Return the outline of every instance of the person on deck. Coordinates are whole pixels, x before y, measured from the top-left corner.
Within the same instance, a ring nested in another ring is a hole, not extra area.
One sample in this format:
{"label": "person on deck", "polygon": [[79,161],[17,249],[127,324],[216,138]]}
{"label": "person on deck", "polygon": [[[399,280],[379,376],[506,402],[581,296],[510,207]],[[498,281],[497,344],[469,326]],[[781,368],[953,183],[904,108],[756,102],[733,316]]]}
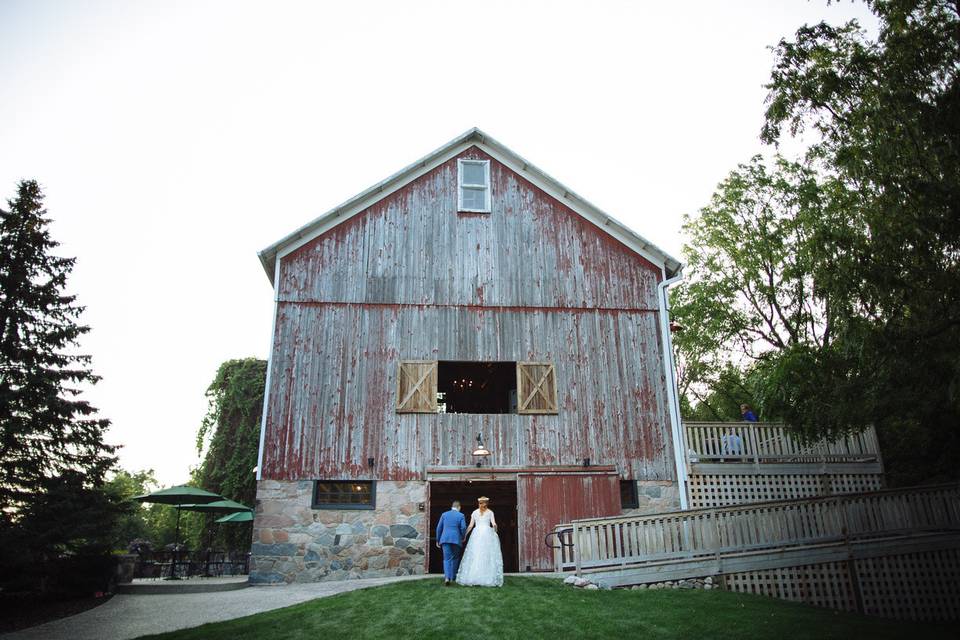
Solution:
{"label": "person on deck", "polygon": [[742,420],[749,422],[758,422],[758,418],[752,410],[747,404],[741,404],[740,408]]}

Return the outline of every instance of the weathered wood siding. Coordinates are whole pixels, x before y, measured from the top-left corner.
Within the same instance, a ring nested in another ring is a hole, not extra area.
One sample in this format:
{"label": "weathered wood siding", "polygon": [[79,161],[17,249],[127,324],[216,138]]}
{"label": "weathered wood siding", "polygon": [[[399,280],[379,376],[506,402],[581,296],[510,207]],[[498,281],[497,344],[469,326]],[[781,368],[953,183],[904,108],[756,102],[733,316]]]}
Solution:
{"label": "weathered wood siding", "polygon": [[554,570],[554,550],[545,544],[545,537],[560,523],[567,523],[577,519],[620,515],[621,511],[619,476],[615,474],[566,474],[558,475],[536,474],[521,474],[518,478],[518,502],[519,518],[524,524],[520,533],[520,567],[525,570],[527,566],[536,571]]}
{"label": "weathered wood siding", "polygon": [[[635,479],[674,479],[656,299],[660,270],[496,161],[491,162],[492,214],[457,214],[456,160],[451,160],[359,215],[282,259],[263,468],[264,478],[369,477],[400,480],[424,477],[425,466],[473,464],[468,455],[477,433],[483,432],[496,466],[577,464],[585,457],[598,464],[613,464]],[[453,360],[548,361],[556,364],[559,415],[396,414],[395,410],[398,360]],[[463,156],[485,157],[474,147]]]}
{"label": "weathered wood siding", "polygon": [[[449,161],[281,260],[280,300],[460,305],[657,309],[656,288],[661,270],[498,162],[491,160],[491,214],[457,213],[457,162]],[[490,159],[475,147],[460,157]]]}

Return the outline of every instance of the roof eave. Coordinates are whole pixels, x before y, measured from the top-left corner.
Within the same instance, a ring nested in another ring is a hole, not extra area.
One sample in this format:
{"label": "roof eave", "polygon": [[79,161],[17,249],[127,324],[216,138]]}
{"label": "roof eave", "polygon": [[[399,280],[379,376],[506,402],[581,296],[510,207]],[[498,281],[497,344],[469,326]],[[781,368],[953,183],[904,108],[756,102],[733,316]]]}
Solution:
{"label": "roof eave", "polygon": [[396,190],[415,177],[427,167],[460,146],[475,143],[482,145],[505,159],[523,174],[528,174],[534,183],[540,185],[550,185],[561,201],[567,200],[575,211],[588,213],[587,219],[608,232],[614,230],[613,236],[645,257],[651,256],[662,264],[668,278],[679,272],[682,266],[680,262],[608,214],[604,212],[478,128],[473,127],[425,156],[311,221],[259,252],[258,256],[270,282],[275,286],[276,261],[280,253],[299,240],[314,235],[315,230],[369,199],[367,206],[378,199],[379,194]]}

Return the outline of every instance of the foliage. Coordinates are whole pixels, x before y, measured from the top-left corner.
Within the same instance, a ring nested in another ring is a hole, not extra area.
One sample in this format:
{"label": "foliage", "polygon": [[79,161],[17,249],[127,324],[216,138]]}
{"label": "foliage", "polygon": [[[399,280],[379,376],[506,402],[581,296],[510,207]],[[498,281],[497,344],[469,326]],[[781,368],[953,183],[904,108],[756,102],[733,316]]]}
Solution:
{"label": "foliage", "polygon": [[132,540],[137,539],[147,539],[151,537],[144,514],[146,507],[130,501],[134,496],[143,495],[153,490],[158,485],[151,470],[132,473],[119,468],[106,483],[107,491],[117,496],[118,500],[131,506],[128,512],[121,515],[116,524],[111,548],[115,551],[125,551]]}
{"label": "foliage", "polygon": [[873,638],[877,640],[910,636],[929,638],[952,638],[954,630],[946,626],[887,620],[839,612],[758,596],[719,591],[682,590],[636,591],[628,590],[588,591],[566,586],[556,579],[506,576],[504,588],[441,587],[439,577],[350,592],[242,618],[150,637],[171,640],[236,640],[244,638],[281,637],[293,640],[343,636],[345,629],[350,638],[484,639],[580,638],[706,638],[748,640],[755,638]]}
{"label": "foliage", "polygon": [[746,378],[741,370],[733,366],[728,366],[717,374],[710,384],[708,392],[701,395],[696,389],[691,389],[690,394],[696,400],[696,404],[691,404],[688,399],[686,408],[682,408],[684,419],[694,421],[736,421],[741,420],[740,405],[745,404],[752,406],[755,395],[751,387],[751,381]]}
{"label": "foliage", "polygon": [[[174,542],[176,523],[176,510],[169,505],[132,503],[131,499],[135,496],[148,494],[161,488],[154,475],[153,470],[134,472],[118,469],[107,483],[107,491],[116,495],[118,500],[133,506],[130,510],[121,515],[113,532],[112,547],[114,551],[128,551],[132,542],[138,540],[147,543],[154,549],[160,549]],[[183,512],[180,524],[181,534],[180,541],[189,540],[200,540],[203,520],[199,514]]]}
{"label": "foliage", "polygon": [[[791,167],[789,180],[771,183],[763,172],[739,168],[730,177],[745,177],[749,186],[738,193],[729,179],[692,227],[692,284],[678,295],[677,309],[690,333],[676,341],[689,378],[683,382],[706,397],[726,365],[738,367],[766,417],[782,418],[807,436],[820,436],[873,423],[878,429],[892,485],[957,478],[960,449],[960,291],[960,5],[944,0],[873,0],[866,3],[879,18],[880,32],[873,40],[854,21],[838,27],[824,23],[800,28],[792,39],[783,39],[776,47],[762,138],[770,144],[807,132],[814,137],[803,168]],[[753,193],[766,194],[784,221],[802,231],[800,244],[767,232],[763,224],[770,217]],[[785,278],[763,291],[753,277],[758,251],[765,259],[768,251],[783,266]],[[725,223],[751,224],[750,252],[737,252]],[[719,201],[730,220],[711,219]],[[761,303],[745,319],[739,304]],[[796,336],[789,329],[807,322],[811,330]],[[711,251],[718,249],[730,262],[714,260]],[[806,283],[799,297],[792,294],[800,279]],[[800,200],[801,176],[810,188]],[[795,302],[802,296],[810,305],[803,310]],[[751,282],[749,292],[736,285]],[[784,308],[780,296],[792,296]]]}
{"label": "foliage", "polygon": [[[197,435],[198,451],[206,445],[206,454],[196,473],[197,486],[253,507],[256,496],[256,483],[254,471],[257,461],[259,438],[266,374],[266,361],[251,358],[225,361],[219,368],[207,391],[209,408]],[[246,549],[250,546],[252,525],[248,523],[235,523],[219,526],[212,523],[217,516],[205,515],[207,543],[232,549]]]}
{"label": "foliage", "polygon": [[[956,457],[960,452],[960,436],[955,429],[960,413],[960,161],[960,4],[945,0],[882,0],[867,3],[882,23],[878,38],[872,42],[854,21],[837,28],[824,23],[799,29],[793,41],[781,41],[777,47],[763,138],[770,143],[811,128],[819,138],[808,158],[835,177],[845,190],[844,210],[849,221],[841,246],[847,258],[830,286],[845,304],[838,312],[844,344],[830,361],[816,367],[822,388],[835,388],[831,396],[797,412],[796,420],[809,424],[815,414],[842,412],[840,401],[851,403],[871,421],[876,422],[885,445],[899,439],[904,428],[938,446],[924,462],[922,472],[938,478],[957,477]],[[794,377],[804,378],[811,368],[801,358]]]}
{"label": "foliage", "polygon": [[[776,392],[784,381],[782,365],[804,354],[821,361],[832,350],[838,304],[832,290],[823,283],[833,276],[821,265],[838,263],[831,239],[835,227],[842,226],[831,183],[820,180],[812,170],[779,157],[769,164],[758,155],[731,172],[697,216],[685,218],[684,229],[689,239],[683,250],[690,271],[688,281],[676,289],[672,306],[674,318],[685,328],[673,338],[677,350],[680,392],[698,401],[687,412],[687,418],[738,420],[740,403],[759,404],[765,418],[781,418],[797,405],[790,399],[777,399]],[[855,426],[847,420],[830,425],[818,422],[816,427],[822,431],[838,431]]]}
{"label": "foliage", "polygon": [[80,385],[96,383],[100,379],[91,372],[89,356],[73,354],[78,338],[90,330],[77,322],[83,309],[75,303],[75,296],[62,293],[75,260],[50,254],[59,245],[50,236],[42,192],[36,181],[21,181],[16,198],[8,201],[9,211],[0,211],[0,523],[17,518],[16,513],[47,487],[50,478],[75,471],[84,475],[86,487],[100,486],[108,469],[114,464],[115,447],[105,444],[103,438],[110,421],[95,417],[96,410],[80,397]]}
{"label": "foliage", "polygon": [[[91,593],[95,590],[106,590],[113,566],[111,554],[116,522],[133,510],[133,505],[123,500],[108,487],[91,487],[81,472],[68,470],[56,478],[45,478],[37,494],[19,510],[16,522],[3,532],[3,566],[18,569],[4,572],[3,578],[24,589],[37,587],[44,592]],[[97,569],[92,573],[77,576],[70,568],[84,567]]]}
{"label": "foliage", "polygon": [[[9,211],[0,211],[0,552],[5,570],[0,578],[21,589],[37,589],[46,593],[107,587],[112,563],[110,552],[114,525],[131,508],[103,483],[115,460],[115,447],[105,444],[103,437],[110,421],[96,417],[96,410],[81,398],[81,386],[95,384],[99,378],[90,371],[90,357],[75,354],[79,338],[90,329],[78,322],[83,309],[64,290],[75,260],[51,255],[58,245],[50,235],[40,187],[32,180],[18,184],[17,197],[8,201]],[[78,582],[67,566],[98,569]]]}

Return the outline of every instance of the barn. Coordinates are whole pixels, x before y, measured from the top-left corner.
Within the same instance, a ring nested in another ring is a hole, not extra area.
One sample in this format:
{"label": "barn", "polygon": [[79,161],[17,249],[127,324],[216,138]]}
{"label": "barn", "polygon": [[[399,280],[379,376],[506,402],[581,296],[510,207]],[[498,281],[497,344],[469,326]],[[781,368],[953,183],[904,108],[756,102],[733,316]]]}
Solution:
{"label": "barn", "polygon": [[440,559],[431,538],[438,517],[454,498],[462,501],[468,516],[480,495],[487,495],[498,518],[506,572],[553,570],[553,553],[544,540],[556,524],[577,518],[662,511],[686,506],[678,484],[684,471],[672,364],[665,288],[679,277],[680,263],[476,127],[263,250],[259,256],[274,291],[275,307],[257,470],[258,486],[250,578],[259,583],[300,582],[440,572]]}

